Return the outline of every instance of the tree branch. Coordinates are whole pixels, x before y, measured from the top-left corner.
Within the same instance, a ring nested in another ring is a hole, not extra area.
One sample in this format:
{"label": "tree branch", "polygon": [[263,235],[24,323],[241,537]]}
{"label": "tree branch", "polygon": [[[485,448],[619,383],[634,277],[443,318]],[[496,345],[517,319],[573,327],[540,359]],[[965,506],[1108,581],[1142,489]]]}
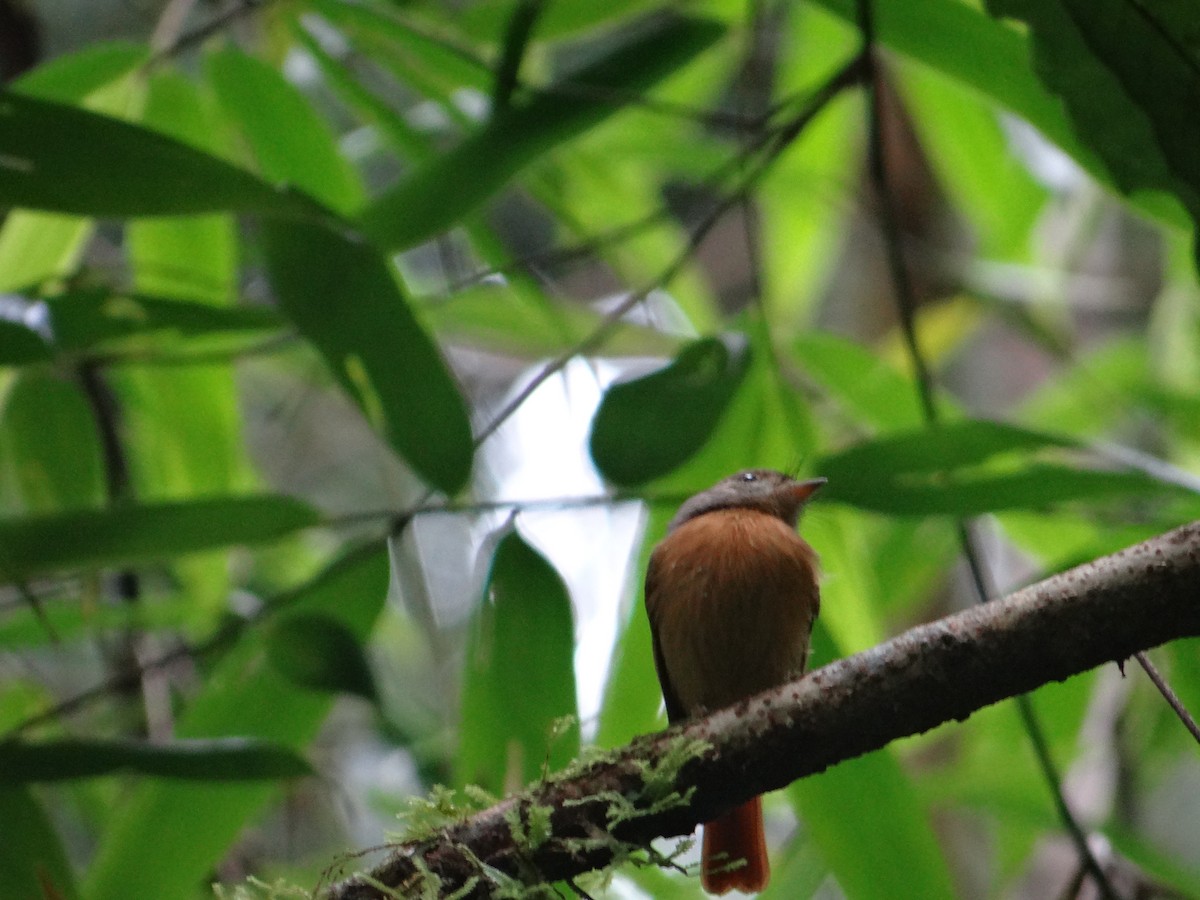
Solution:
{"label": "tree branch", "polygon": [[[1005,598],[913,629],[877,647],[836,662],[795,681],[694,722],[641,738],[576,772],[550,780],[447,827],[428,839],[399,844],[369,875],[357,875],[328,889],[329,900],[422,896],[422,888],[474,898],[494,896],[498,880],[556,881],[607,865],[631,845],[646,846],[654,837],[681,835],[737,803],[947,721],[966,719],[974,710],[1178,638],[1200,635],[1200,522],[1194,523],[1042,581]],[[514,838],[514,829],[529,834],[540,815],[549,815],[550,835],[540,840]]]}

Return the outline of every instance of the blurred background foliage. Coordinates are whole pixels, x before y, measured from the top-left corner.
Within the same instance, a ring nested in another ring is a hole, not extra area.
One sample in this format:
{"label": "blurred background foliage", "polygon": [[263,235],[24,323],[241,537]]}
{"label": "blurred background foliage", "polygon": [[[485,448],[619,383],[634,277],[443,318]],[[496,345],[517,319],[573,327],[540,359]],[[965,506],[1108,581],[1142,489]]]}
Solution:
{"label": "blurred background foliage", "polygon": [[[880,63],[871,91],[861,82],[859,9],[847,0],[709,0],[669,5],[638,0],[269,0],[51,3],[5,0],[0,14],[0,462],[0,898],[190,898],[255,877],[312,886],[342,850],[379,845],[408,801],[442,784],[504,793],[566,763],[585,745],[613,746],[664,724],[639,592],[645,556],[681,498],[742,467],[763,465],[831,478],[802,525],[826,571],[815,666],[978,600],[961,558],[960,533],[972,535],[995,594],[1200,516],[1200,318],[1191,231],[1200,200],[1200,9],[1194,2],[882,0],[874,5]],[[1016,709],[1008,703],[800,782],[767,803],[777,897],[1073,897],[1080,867]],[[1200,896],[1200,772],[1195,747],[1140,671],[1109,666],[1031,696],[1068,800],[1120,896]],[[698,896],[694,877],[629,866],[587,890],[595,897]],[[1153,654],[1185,701],[1200,710],[1200,644],[1185,640]],[[937,383],[923,407],[889,249],[901,252],[920,355]],[[867,164],[871,121],[880,144],[887,192]]]}

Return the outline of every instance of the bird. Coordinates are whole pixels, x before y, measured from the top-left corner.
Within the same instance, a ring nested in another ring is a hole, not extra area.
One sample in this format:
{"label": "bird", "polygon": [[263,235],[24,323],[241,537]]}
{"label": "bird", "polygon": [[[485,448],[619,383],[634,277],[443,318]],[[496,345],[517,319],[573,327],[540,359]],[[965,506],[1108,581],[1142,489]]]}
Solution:
{"label": "bird", "polygon": [[[820,607],[818,555],[796,530],[802,508],[827,479],[797,480],[773,469],[741,470],[686,500],[668,525],[667,534],[650,555],[645,582],[645,605],[650,624],[655,666],[671,724],[711,712],[802,675],[807,661],[811,632]],[[756,797],[702,826],[701,885],[711,895],[736,889],[751,893],[765,889],[770,874],[763,828],[761,797]]]}

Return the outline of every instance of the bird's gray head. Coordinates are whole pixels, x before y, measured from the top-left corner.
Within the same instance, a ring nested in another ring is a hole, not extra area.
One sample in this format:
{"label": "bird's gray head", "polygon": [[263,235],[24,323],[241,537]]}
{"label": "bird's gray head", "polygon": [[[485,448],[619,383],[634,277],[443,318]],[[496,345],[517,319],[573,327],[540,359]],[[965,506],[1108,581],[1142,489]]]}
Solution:
{"label": "bird's gray head", "polygon": [[723,509],[746,509],[757,510],[780,518],[793,527],[797,524],[800,512],[807,500],[826,482],[826,478],[816,478],[805,481],[798,481],[778,471],[767,469],[747,469],[727,477],[708,489],[689,498],[681,507],[669,525],[669,531],[700,515]]}

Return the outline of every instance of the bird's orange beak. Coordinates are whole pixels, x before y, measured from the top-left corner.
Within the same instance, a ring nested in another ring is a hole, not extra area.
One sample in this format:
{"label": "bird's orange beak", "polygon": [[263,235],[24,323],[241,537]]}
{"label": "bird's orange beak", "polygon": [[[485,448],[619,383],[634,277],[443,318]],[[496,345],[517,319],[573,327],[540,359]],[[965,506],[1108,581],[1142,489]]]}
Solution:
{"label": "bird's orange beak", "polygon": [[827,483],[827,479],[823,477],[819,477],[814,479],[798,482],[788,487],[788,491],[793,499],[799,503],[804,503],[823,486]]}

